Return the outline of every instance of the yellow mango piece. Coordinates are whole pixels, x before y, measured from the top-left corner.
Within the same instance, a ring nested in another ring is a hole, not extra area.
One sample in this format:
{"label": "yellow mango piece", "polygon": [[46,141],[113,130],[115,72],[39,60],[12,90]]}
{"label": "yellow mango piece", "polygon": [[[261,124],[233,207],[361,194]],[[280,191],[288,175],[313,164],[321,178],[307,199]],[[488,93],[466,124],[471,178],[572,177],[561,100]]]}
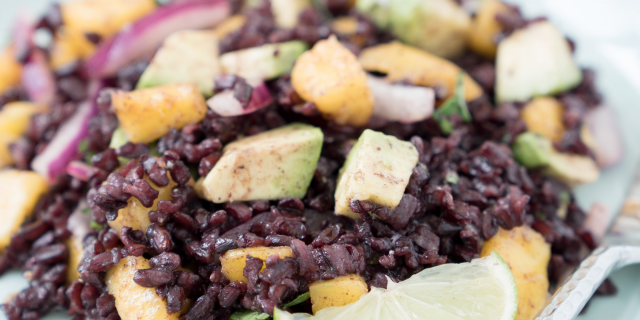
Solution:
{"label": "yellow mango piece", "polygon": [[49,64],[52,69],[56,70],[87,56],[95,51],[95,46],[86,40],[72,39],[65,30],[60,30],[55,38],[50,51],[49,60]]}
{"label": "yellow mango piece", "polygon": [[36,173],[31,171],[10,170],[0,171],[0,217],[3,221],[0,224],[0,252],[6,248],[10,241],[11,235],[17,231],[25,220],[31,216],[35,207],[41,196],[48,192],[48,185],[46,180]]}
{"label": "yellow mango piece", "polygon": [[78,279],[80,275],[77,269],[78,265],[82,262],[83,254],[83,248],[82,239],[75,237],[71,236],[64,242],[67,248],[68,252],[68,265],[67,272],[66,283],[69,284]]}
{"label": "yellow mango piece", "polygon": [[147,181],[151,186],[153,188],[159,192],[158,198],[154,200],[152,207],[148,208],[143,206],[137,198],[133,197],[128,199],[126,207],[118,210],[118,215],[115,220],[106,222],[119,235],[120,235],[122,227],[129,227],[133,230],[139,230],[146,232],[147,228],[151,225],[151,222],[148,215],[150,211],[154,211],[157,210],[157,203],[161,200],[173,200],[171,193],[172,188],[177,185],[169,175],[169,184],[163,187],[158,186],[150,180],[146,174],[143,179]]}
{"label": "yellow mango piece", "polygon": [[305,100],[314,102],[317,108],[322,114],[325,119],[332,120],[341,125],[363,126],[367,124],[372,113],[373,105],[373,96],[367,84],[366,74],[359,64],[354,54],[337,41],[336,36],[332,36],[328,39],[320,41],[310,50],[302,54],[297,60],[292,71],[291,78],[292,85],[296,92]]}
{"label": "yellow mango piece", "polygon": [[22,66],[19,62],[15,60],[12,47],[7,47],[0,55],[0,70],[2,71],[0,74],[0,94],[6,90],[11,87],[19,84],[20,82],[22,70]]}
{"label": "yellow mango piece", "polygon": [[312,305],[312,310],[314,314],[323,309],[329,307],[337,307],[346,305],[354,302],[360,299],[360,297],[368,292],[368,286],[362,277],[353,273],[352,275],[341,276],[331,280],[315,282],[309,286],[309,294]]}
{"label": "yellow mango piece", "polygon": [[126,24],[133,22],[155,10],[157,3],[153,0],[76,0],[61,3],[61,12],[63,21],[65,26],[71,29],[79,31],[83,34],[88,33],[96,33],[103,37],[108,37],[116,33]]}
{"label": "yellow mango piece", "polygon": [[554,142],[559,142],[562,138],[565,131],[565,127],[563,123],[563,118],[564,106],[557,100],[550,97],[539,97],[528,103],[521,112],[521,118],[526,124],[528,130],[539,134],[548,138]]}
{"label": "yellow mango piece", "polygon": [[[458,74],[463,71],[452,62],[416,48],[408,46],[396,41],[391,43],[378,45],[370,48],[364,49],[359,56],[359,61],[365,70],[379,72],[387,74],[386,79],[390,82],[408,81],[414,85],[430,87],[437,87],[446,89],[447,97],[451,97],[455,92]],[[483,93],[481,87],[469,76],[465,74],[464,78],[465,98],[468,102],[480,97]]]}
{"label": "yellow mango piece", "polygon": [[9,145],[17,140],[26,130],[29,124],[31,116],[36,113],[46,110],[46,108],[29,102],[12,102],[5,105],[0,111],[0,168],[2,168],[14,164],[14,162],[9,149]]}
{"label": "yellow mango piece", "polygon": [[497,44],[493,41],[499,33],[503,30],[502,26],[495,18],[497,14],[505,12],[509,10],[509,6],[498,0],[483,0],[471,24],[468,40],[469,40],[469,47],[475,52],[486,58],[493,60],[495,58],[497,50]]}
{"label": "yellow mango piece", "polygon": [[353,17],[346,16],[344,17],[339,17],[335,19],[331,22],[331,30],[341,35],[350,35],[355,34],[358,30],[358,23],[357,19]]}
{"label": "yellow mango piece", "polygon": [[169,315],[166,308],[166,301],[162,300],[156,293],[154,288],[148,288],[140,286],[132,280],[137,269],[146,269],[150,268],[150,264],[148,260],[142,257],[129,256],[121,259],[117,265],[113,267],[106,273],[105,280],[107,286],[108,292],[115,297],[115,305],[119,315],[122,320],[178,320],[182,312],[177,312]]}
{"label": "yellow mango piece", "polygon": [[247,20],[246,16],[240,15],[235,15],[228,18],[215,28],[214,32],[219,40],[223,39],[227,35],[243,27]]}
{"label": "yellow mango piece", "polygon": [[204,98],[195,84],[189,83],[179,83],[128,92],[120,91],[115,91],[111,94],[112,102],[117,118],[132,143],[148,143],[160,138],[173,128],[180,129],[186,125],[196,123],[202,120],[205,116],[207,109]]}
{"label": "yellow mango piece", "polygon": [[481,253],[482,257],[488,256],[495,249],[510,267],[517,286],[519,300],[516,320],[532,320],[545,305],[548,295],[548,286],[547,267],[551,254],[551,249],[549,244],[545,242],[544,237],[526,225],[508,231],[500,228],[497,234],[485,242]]}
{"label": "yellow mango piece", "polygon": [[[254,247],[249,248],[230,250],[220,256],[220,260],[222,268],[222,273],[231,281],[238,281],[243,283],[247,283],[247,279],[243,276],[243,270],[246,264],[246,259],[248,255],[265,261],[267,257],[274,254],[278,255],[282,259],[289,257],[294,257],[290,247]],[[263,262],[262,272],[265,267]]]}

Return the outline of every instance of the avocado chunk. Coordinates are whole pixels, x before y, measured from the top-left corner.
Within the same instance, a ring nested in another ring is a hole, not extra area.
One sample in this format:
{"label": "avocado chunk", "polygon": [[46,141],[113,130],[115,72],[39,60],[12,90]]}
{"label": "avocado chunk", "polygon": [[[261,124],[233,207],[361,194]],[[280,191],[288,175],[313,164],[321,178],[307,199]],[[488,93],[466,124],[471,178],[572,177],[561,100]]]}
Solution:
{"label": "avocado chunk", "polygon": [[303,198],[306,194],[308,188],[314,175],[322,147],[323,141],[323,134],[320,129],[306,124],[295,123],[238,140],[226,146],[220,159],[204,180],[199,181],[197,188],[202,196],[215,203],[222,203],[230,201],[244,201],[264,199],[271,200],[286,198]]}
{"label": "avocado chunk", "polygon": [[595,161],[591,158],[587,156],[573,154],[561,153],[555,150],[550,140],[545,137],[532,132],[527,132],[520,135],[516,138],[512,147],[514,157],[517,161],[528,169],[541,168],[544,175],[554,178],[570,186],[592,183],[598,179],[599,175],[599,170]]}
{"label": "avocado chunk", "polygon": [[202,94],[209,97],[213,94],[214,78],[221,70],[219,62],[218,39],[213,31],[186,30],[176,32],[168,36],[142,75],[137,85],[137,89],[147,88],[176,83],[195,83]]}
{"label": "avocado chunk", "polygon": [[390,31],[402,41],[442,57],[449,58],[459,56],[464,51],[471,22],[469,14],[452,0],[358,0],[356,4],[357,9],[372,20],[378,27]]}
{"label": "avocado chunk", "polygon": [[397,207],[401,200],[414,168],[418,162],[418,152],[413,144],[379,132],[367,129],[362,134],[349,153],[343,166],[340,170],[335,195],[335,212],[356,219],[360,217],[350,209],[350,201],[355,200],[366,200],[375,204],[388,207],[390,211]]}
{"label": "avocado chunk", "polygon": [[508,101],[526,101],[536,96],[552,95],[573,88],[581,82],[582,76],[581,71],[573,59],[571,49],[568,42],[555,26],[547,21],[542,21],[531,24],[524,29],[518,30],[498,44],[496,63],[496,98],[499,102]]}
{"label": "avocado chunk", "polygon": [[223,72],[240,76],[246,79],[255,80],[268,80],[276,78],[292,69],[295,61],[302,53],[308,49],[307,44],[301,41],[291,41],[282,43],[268,44],[260,46],[226,53],[220,56],[220,61]]}

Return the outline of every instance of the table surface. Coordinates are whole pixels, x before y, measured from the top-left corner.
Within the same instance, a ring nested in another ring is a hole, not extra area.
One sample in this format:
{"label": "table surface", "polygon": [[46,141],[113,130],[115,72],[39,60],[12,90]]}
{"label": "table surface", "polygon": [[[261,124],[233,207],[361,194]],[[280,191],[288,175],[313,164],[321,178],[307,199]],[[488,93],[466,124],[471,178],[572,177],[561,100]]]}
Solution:
{"label": "table surface", "polygon": [[[595,69],[598,74],[597,83],[609,104],[613,106],[619,117],[626,148],[624,161],[615,167],[605,171],[599,181],[592,185],[580,187],[576,191],[578,201],[583,208],[589,208],[594,202],[600,202],[616,213],[619,209],[636,167],[640,162],[640,146],[636,144],[636,137],[640,136],[640,109],[637,104],[640,99],[640,20],[638,16],[640,9],[640,1],[632,0],[506,0],[506,2],[519,4],[526,17],[546,16],[553,22],[577,44],[576,57],[581,65]],[[580,316],[578,320],[613,319],[640,320],[640,264],[622,269],[611,276],[618,289],[618,294],[613,297],[597,297],[593,299],[584,315]],[[25,12],[34,15],[42,11],[51,0],[0,0],[0,43],[7,43],[11,24],[18,12]],[[17,270],[0,277],[0,301],[5,301],[7,297],[25,287],[27,283]],[[45,320],[69,319],[64,313],[58,312],[46,317]],[[4,314],[0,313],[0,319],[5,319]]]}

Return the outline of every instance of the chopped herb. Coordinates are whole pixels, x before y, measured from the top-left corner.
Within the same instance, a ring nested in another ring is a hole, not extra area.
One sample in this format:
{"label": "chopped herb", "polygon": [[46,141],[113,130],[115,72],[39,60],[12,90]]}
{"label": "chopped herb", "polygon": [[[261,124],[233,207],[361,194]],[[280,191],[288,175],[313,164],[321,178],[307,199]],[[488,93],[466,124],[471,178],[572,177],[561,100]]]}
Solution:
{"label": "chopped herb", "polygon": [[534,215],[537,219],[542,221],[546,221],[546,216],[542,214],[542,213],[538,211],[539,212],[535,212]]}
{"label": "chopped herb", "polygon": [[233,313],[229,319],[230,320],[264,320],[269,319],[270,315],[266,313],[260,313],[253,311],[247,310],[242,312],[237,312]]}
{"label": "chopped herb", "polygon": [[198,166],[196,165],[187,165],[188,169],[189,169],[190,173],[194,180],[198,180],[200,177],[198,171]]}
{"label": "chopped herb", "polygon": [[95,230],[99,231],[103,229],[104,227],[105,226],[94,221],[91,221],[90,223],[90,227]]}
{"label": "chopped herb", "polygon": [[448,171],[445,176],[445,181],[450,184],[454,185],[458,183],[459,179],[459,175],[454,171]]}
{"label": "chopped herb", "polygon": [[91,213],[91,209],[88,207],[84,207],[86,208],[82,208],[81,211],[82,214],[89,214]]}
{"label": "chopped herb", "polygon": [[571,200],[571,196],[569,192],[565,190],[559,193],[558,197],[561,203],[570,203]]}
{"label": "chopped herb", "polygon": [[113,133],[111,139],[109,146],[111,148],[116,149],[122,146],[127,143],[129,139],[124,130],[120,125]]}
{"label": "chopped herb", "polygon": [[470,122],[472,118],[465,100],[465,93],[463,79],[465,74],[459,73],[455,93],[442,104],[433,114],[433,118],[439,125],[443,134],[450,134],[453,130],[453,125],[450,120],[451,115],[458,115],[465,122]]}
{"label": "chopped herb", "polygon": [[306,301],[310,298],[308,291],[307,293],[302,294],[290,302],[285,304],[281,306],[281,309],[283,309],[291,307],[297,305]]}
{"label": "chopped herb", "polygon": [[92,165],[91,159],[95,153],[96,152],[88,152],[85,158],[85,162],[90,165]]}
{"label": "chopped herb", "polygon": [[83,154],[88,151],[88,140],[86,139],[82,139],[78,144],[78,153]]}
{"label": "chopped herb", "polygon": [[158,152],[158,147],[157,149],[158,141],[155,141],[148,144],[150,148],[150,154],[154,156],[158,157],[162,156],[162,154]]}

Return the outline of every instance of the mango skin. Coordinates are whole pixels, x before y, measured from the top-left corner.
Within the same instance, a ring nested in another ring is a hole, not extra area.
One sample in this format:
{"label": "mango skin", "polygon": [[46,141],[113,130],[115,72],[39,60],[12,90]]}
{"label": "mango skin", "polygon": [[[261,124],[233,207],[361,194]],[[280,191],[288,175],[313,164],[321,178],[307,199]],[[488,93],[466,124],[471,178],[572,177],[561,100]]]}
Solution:
{"label": "mango skin", "polygon": [[178,320],[182,312],[177,312],[169,315],[166,308],[166,301],[162,300],[156,293],[154,288],[149,288],[141,287],[132,280],[136,270],[150,268],[149,261],[142,257],[129,256],[121,259],[117,265],[113,267],[106,273],[105,280],[107,286],[108,292],[115,297],[115,304],[119,315],[122,320]]}
{"label": "mango skin", "polygon": [[[246,265],[246,260],[247,256],[258,258],[264,261],[268,258],[267,257],[274,254],[279,256],[281,260],[287,257],[294,257],[293,253],[290,247],[251,247],[253,248],[236,249],[227,251],[222,255],[220,256],[220,260],[222,267],[222,273],[231,281],[238,281],[242,283],[247,283],[247,279],[243,276],[243,270]],[[265,267],[263,262],[262,272]]]}
{"label": "mango skin", "polygon": [[503,27],[495,18],[497,14],[508,11],[509,9],[507,5],[498,0],[485,0],[481,2],[480,7],[471,23],[468,38],[468,43],[471,50],[484,57],[491,60],[495,58],[497,50],[497,44],[493,41],[499,33],[503,31]]}
{"label": "mango skin", "polygon": [[[395,41],[390,43],[374,46],[363,50],[359,57],[359,62],[365,70],[386,73],[386,81],[395,82],[407,81],[414,85],[430,87],[438,87],[446,89],[448,98],[454,95],[459,73],[464,71],[452,62],[416,48]],[[482,89],[469,75],[465,74],[463,80],[466,101],[471,101],[480,97],[483,93]]]}
{"label": "mango skin", "polygon": [[320,41],[310,50],[301,55],[294,65],[291,76],[291,82],[294,89],[304,100],[314,102],[317,108],[325,119],[334,121],[341,125],[349,125],[360,127],[367,124],[372,113],[373,107],[373,96],[367,84],[366,74],[358,62],[356,57],[347,48],[340,44],[335,36],[331,36],[329,39]]}
{"label": "mango skin", "polygon": [[550,97],[539,97],[528,103],[521,111],[521,118],[526,124],[528,130],[539,134],[548,138],[553,142],[558,142],[562,140],[566,129],[563,123],[564,106],[557,100]]}
{"label": "mango skin", "polygon": [[549,286],[547,274],[547,267],[551,254],[550,244],[546,243],[543,236],[527,226],[521,226],[508,231],[500,228],[497,234],[485,242],[481,253],[481,257],[489,256],[493,250],[497,251],[511,269],[518,291],[519,300],[516,320],[527,320],[534,319],[537,314],[546,304]]}
{"label": "mango skin", "polygon": [[173,128],[180,129],[189,124],[200,122],[205,116],[207,109],[204,98],[195,84],[189,83],[180,83],[126,92],[118,90],[111,93],[112,102],[117,118],[132,143],[148,143],[158,139],[167,133]]}
{"label": "mango skin", "polygon": [[2,219],[2,223],[0,223],[0,253],[9,245],[12,234],[18,231],[25,220],[32,216],[34,208],[41,197],[48,192],[48,184],[46,180],[36,173],[31,171],[9,170],[0,171],[0,219]]}
{"label": "mango skin", "polygon": [[329,307],[337,307],[346,305],[357,301],[360,297],[368,292],[368,286],[362,277],[356,274],[352,274],[344,276],[338,277],[331,280],[315,282],[309,286],[309,293],[312,306],[312,310],[314,314],[323,309]]}

